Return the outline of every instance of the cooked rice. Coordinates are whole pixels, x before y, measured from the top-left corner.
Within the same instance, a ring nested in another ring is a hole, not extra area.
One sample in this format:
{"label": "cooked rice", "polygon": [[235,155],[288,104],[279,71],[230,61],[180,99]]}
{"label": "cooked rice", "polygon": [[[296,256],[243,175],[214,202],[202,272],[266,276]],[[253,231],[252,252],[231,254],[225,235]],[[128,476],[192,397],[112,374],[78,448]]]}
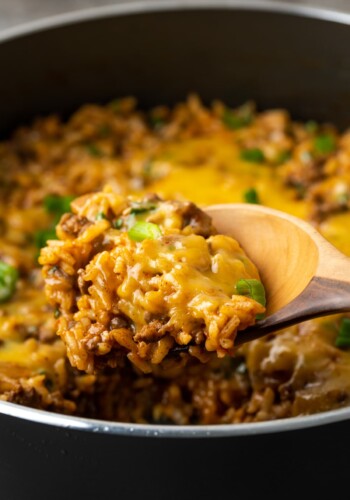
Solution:
{"label": "cooked rice", "polygon": [[[136,201],[125,199],[108,188],[103,191],[76,199],[72,204],[73,214],[64,215],[56,230],[60,240],[51,240],[43,250],[38,263],[42,264],[48,300],[60,313],[57,332],[67,346],[67,354],[72,366],[89,373],[106,366],[113,367],[123,365],[125,355],[141,372],[150,373],[153,365],[163,364],[163,375],[177,364],[178,359],[167,359],[176,345],[190,347],[184,357],[193,356],[202,361],[209,361],[209,353],[215,351],[220,358],[233,354],[234,340],[238,331],[254,324],[257,315],[264,313],[265,308],[254,300],[237,292],[236,285],[241,279],[260,279],[257,270],[234,239],[228,236],[215,234],[210,217],[192,203],[164,202],[155,196]],[[134,241],[130,231],[140,223],[149,224],[160,233],[157,237]]]}
{"label": "cooked rice", "polygon": [[293,122],[286,111],[276,110],[257,113],[251,103],[233,111],[217,101],[208,109],[194,96],[173,108],[159,107],[146,114],[137,110],[133,99],[121,100],[106,106],[85,105],[65,123],[55,116],[38,119],[31,125],[17,130],[11,139],[0,144],[0,259],[16,267],[20,274],[15,293],[10,301],[0,304],[0,398],[38,408],[90,417],[129,422],[191,423],[204,424],[258,421],[318,412],[347,405],[350,401],[350,352],[335,345],[342,317],[325,318],[302,324],[240,348],[233,358],[213,359],[205,365],[196,360],[179,363],[165,374],[141,374],[129,363],[117,370],[107,367],[96,374],[86,374],[70,366],[63,343],[57,336],[57,327],[53,309],[46,303],[34,237],[56,224],[55,216],[45,208],[46,195],[79,196],[100,190],[108,183],[116,193],[143,196],[145,192],[156,192],[166,199],[191,200],[200,205],[224,202],[244,201],[246,192],[254,188],[261,204],[287,211],[311,221],[320,231],[343,251],[350,256],[350,240],[348,230],[350,219],[349,175],[350,171],[350,133],[340,134],[333,126]]}

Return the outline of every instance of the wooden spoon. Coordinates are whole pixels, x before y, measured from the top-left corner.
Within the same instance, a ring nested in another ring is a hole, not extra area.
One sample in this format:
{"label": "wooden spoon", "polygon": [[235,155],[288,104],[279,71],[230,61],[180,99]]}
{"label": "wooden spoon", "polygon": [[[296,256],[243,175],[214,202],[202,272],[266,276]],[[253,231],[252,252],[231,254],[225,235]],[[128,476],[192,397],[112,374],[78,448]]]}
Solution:
{"label": "wooden spoon", "polygon": [[223,204],[208,207],[204,210],[212,217],[214,225],[219,233],[230,235],[238,241],[258,269],[267,294],[267,306],[266,319],[259,321],[252,327],[238,333],[235,344],[236,346],[292,325],[317,317],[328,315],[333,313],[350,312],[350,259],[341,253],[327,241],[309,224],[295,217],[279,211],[257,205],[241,204]]}

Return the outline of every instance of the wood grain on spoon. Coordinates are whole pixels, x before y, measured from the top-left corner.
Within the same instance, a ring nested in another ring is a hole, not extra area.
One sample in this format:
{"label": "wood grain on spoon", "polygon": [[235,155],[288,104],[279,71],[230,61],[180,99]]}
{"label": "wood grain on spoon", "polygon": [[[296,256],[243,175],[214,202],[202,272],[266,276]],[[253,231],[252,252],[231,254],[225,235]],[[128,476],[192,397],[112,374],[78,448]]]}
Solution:
{"label": "wood grain on spoon", "polygon": [[219,233],[233,236],[239,242],[258,269],[267,294],[267,317],[252,327],[238,333],[235,344],[238,345],[306,320],[330,314],[350,311],[350,259],[341,253],[327,241],[309,224],[295,217],[279,211],[257,205],[241,204],[225,204],[207,207],[205,211],[213,218],[213,222]]}

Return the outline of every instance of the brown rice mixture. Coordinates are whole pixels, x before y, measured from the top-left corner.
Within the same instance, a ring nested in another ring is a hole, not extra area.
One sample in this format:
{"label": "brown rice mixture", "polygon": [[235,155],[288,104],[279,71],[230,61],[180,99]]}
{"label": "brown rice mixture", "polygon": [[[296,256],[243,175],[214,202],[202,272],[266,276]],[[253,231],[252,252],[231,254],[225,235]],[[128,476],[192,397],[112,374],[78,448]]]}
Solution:
{"label": "brown rice mixture", "polygon": [[[126,356],[141,372],[150,373],[154,364],[164,375],[178,363],[182,366],[190,355],[204,362],[209,361],[211,353],[215,351],[220,358],[233,354],[234,340],[238,331],[253,325],[257,315],[265,313],[265,307],[252,298],[240,293],[242,284],[262,288],[256,268],[233,238],[217,234],[208,215],[191,202],[164,201],[153,194],[139,200],[126,199],[107,188],[103,191],[78,198],[72,202],[72,213],[64,214],[56,229],[59,240],[49,240],[48,246],[42,249],[39,261],[42,265],[47,298],[59,313],[57,333],[65,343],[70,364],[80,370],[92,373],[105,366],[114,367],[122,366]],[[173,355],[175,346],[188,346],[188,351],[179,359]]]}
{"label": "brown rice mixture", "polygon": [[292,121],[287,112],[280,110],[257,112],[251,102],[234,110],[217,101],[208,108],[194,96],[173,108],[159,107],[145,114],[137,109],[134,99],[118,100],[105,106],[89,105],[82,107],[66,123],[56,116],[37,119],[32,125],[18,129],[10,139],[0,145],[0,399],[57,412],[118,421],[187,424],[209,424],[258,421],[314,413],[350,404],[349,319],[340,316],[311,321],[245,345],[232,357],[214,358],[204,365],[193,357],[187,363],[162,373],[143,373],[130,362],[116,369],[106,364],[96,373],[85,373],[70,366],[64,344],[57,334],[60,319],[55,308],[46,302],[38,255],[47,240],[56,238],[54,228],[74,197],[100,191],[108,183],[115,194],[141,196],[154,191],[164,198],[181,201],[190,200],[200,205],[227,202],[259,203],[289,212],[310,221],[341,250],[350,256],[350,132],[339,133],[334,126]]}

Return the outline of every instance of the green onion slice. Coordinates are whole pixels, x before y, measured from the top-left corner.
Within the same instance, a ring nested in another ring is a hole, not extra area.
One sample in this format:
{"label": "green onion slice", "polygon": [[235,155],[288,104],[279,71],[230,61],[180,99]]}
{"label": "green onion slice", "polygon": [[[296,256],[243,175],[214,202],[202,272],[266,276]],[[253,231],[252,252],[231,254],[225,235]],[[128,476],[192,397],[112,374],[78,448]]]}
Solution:
{"label": "green onion slice", "polygon": [[260,204],[260,201],[259,196],[255,188],[251,188],[247,190],[246,190],[243,195],[244,196],[244,200],[246,203],[255,204]]}
{"label": "green onion slice", "polygon": [[86,144],[86,146],[85,146],[87,151],[90,155],[91,156],[96,158],[100,158],[104,156],[104,152],[95,144],[91,143],[90,144]]}
{"label": "green onion slice", "polygon": [[4,302],[11,298],[15,291],[18,278],[18,272],[16,268],[0,260],[0,302]]}
{"label": "green onion slice", "polygon": [[65,213],[70,212],[70,205],[74,198],[73,196],[47,195],[44,199],[43,203],[47,212],[56,215],[57,218],[59,218]]}
{"label": "green onion slice", "polygon": [[34,241],[37,248],[40,249],[46,246],[47,241],[57,239],[56,231],[55,228],[50,228],[48,229],[40,230],[35,233],[34,237]]}
{"label": "green onion slice", "polygon": [[140,242],[146,239],[155,239],[159,238],[162,234],[159,226],[155,224],[149,222],[141,221],[137,221],[131,228],[128,232],[129,238],[134,241]]}
{"label": "green onion slice", "polygon": [[250,115],[239,115],[239,114],[229,110],[225,110],[225,111],[222,117],[222,120],[225,126],[230,129],[235,130],[248,126],[251,122],[252,120],[252,116]]}
{"label": "green onion slice", "polygon": [[241,159],[247,162],[254,163],[262,163],[265,161],[265,157],[263,152],[261,149],[257,148],[252,148],[248,149],[242,150],[240,155]]}
{"label": "green onion slice", "polygon": [[[237,282],[236,287],[237,292],[239,295],[243,295],[253,299],[265,307],[266,305],[266,299],[265,290],[263,284],[259,280],[253,279],[242,279]],[[256,316],[258,320],[264,317],[263,313]]]}
{"label": "green onion slice", "polygon": [[120,218],[119,218],[113,221],[113,227],[117,229],[121,229],[121,228],[123,225],[123,220]]}
{"label": "green onion slice", "polygon": [[280,152],[277,157],[276,160],[277,165],[280,165],[288,161],[291,157],[291,152],[288,150],[284,150]]}
{"label": "green onion slice", "polygon": [[350,319],[348,318],[343,318],[340,327],[338,335],[336,339],[336,346],[341,348],[344,347],[350,347]]}
{"label": "green onion slice", "polygon": [[139,214],[154,210],[155,208],[156,210],[156,206],[154,203],[146,202],[132,202],[130,213],[133,214]]}
{"label": "green onion slice", "polygon": [[166,123],[165,119],[163,117],[155,115],[149,115],[149,120],[150,124],[153,128],[157,130],[163,127]]}
{"label": "green onion slice", "polygon": [[254,107],[249,101],[238,108],[233,110],[225,109],[222,117],[222,121],[226,127],[233,130],[237,130],[250,125],[252,123],[254,116]]}
{"label": "green onion slice", "polygon": [[312,134],[317,132],[319,127],[318,123],[317,122],[313,120],[310,120],[305,123],[305,128],[308,133]]}
{"label": "green onion slice", "polygon": [[108,220],[105,214],[103,213],[105,212],[100,212],[96,215],[95,219],[98,221],[103,220]]}
{"label": "green onion slice", "polygon": [[314,140],[314,149],[317,153],[322,155],[329,154],[334,151],[336,147],[336,143],[335,139],[332,135],[326,134],[321,134],[323,135],[318,135]]}

